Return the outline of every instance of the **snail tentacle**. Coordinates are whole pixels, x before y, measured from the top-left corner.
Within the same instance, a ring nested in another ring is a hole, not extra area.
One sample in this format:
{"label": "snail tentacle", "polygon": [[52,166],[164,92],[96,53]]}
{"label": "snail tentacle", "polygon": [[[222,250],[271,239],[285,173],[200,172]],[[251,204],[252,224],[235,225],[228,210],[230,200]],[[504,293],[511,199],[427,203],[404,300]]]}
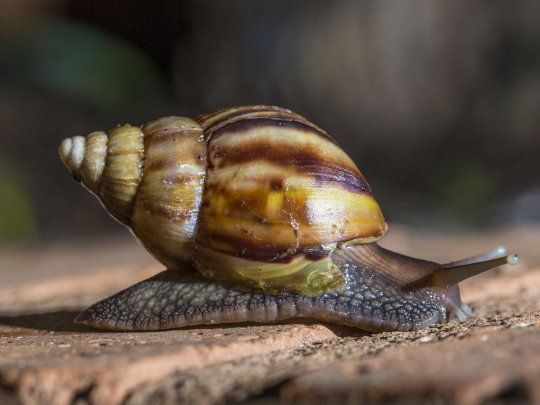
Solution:
{"label": "snail tentacle", "polygon": [[445,286],[457,284],[466,279],[505,264],[515,265],[519,263],[519,256],[515,254],[506,255],[498,257],[493,257],[494,252],[485,255],[448,264],[443,266],[433,274],[433,281],[434,285],[441,285]]}
{"label": "snail tentacle", "polygon": [[489,260],[501,257],[508,255],[507,248],[503,246],[500,246],[488,252],[482,254],[459,260],[450,262],[444,264],[445,267],[451,267],[468,264]]}

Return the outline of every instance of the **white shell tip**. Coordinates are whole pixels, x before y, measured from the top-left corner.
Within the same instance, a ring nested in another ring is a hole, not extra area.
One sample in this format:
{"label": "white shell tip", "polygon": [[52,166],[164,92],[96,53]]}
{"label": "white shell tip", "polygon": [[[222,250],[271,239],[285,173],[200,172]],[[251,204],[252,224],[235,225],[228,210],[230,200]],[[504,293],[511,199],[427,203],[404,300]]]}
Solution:
{"label": "white shell tip", "polygon": [[508,255],[506,259],[508,264],[513,265],[517,265],[519,262],[519,256],[516,254],[510,254],[512,255]]}
{"label": "white shell tip", "polygon": [[59,149],[59,153],[62,160],[68,167],[72,172],[76,172],[81,166],[84,158],[85,152],[85,138],[81,136],[75,136],[71,138],[67,138],[62,141]]}
{"label": "white shell tip", "polygon": [[62,160],[66,165],[71,152],[72,146],[72,139],[70,138],[65,138],[61,143],[59,149],[59,154]]}

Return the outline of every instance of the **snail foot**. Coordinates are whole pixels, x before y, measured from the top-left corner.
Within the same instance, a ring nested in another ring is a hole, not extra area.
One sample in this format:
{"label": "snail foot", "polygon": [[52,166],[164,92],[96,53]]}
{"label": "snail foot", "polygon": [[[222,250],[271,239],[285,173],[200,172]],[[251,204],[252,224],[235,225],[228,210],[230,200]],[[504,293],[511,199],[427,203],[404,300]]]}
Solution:
{"label": "snail foot", "polygon": [[[93,305],[81,313],[74,321],[97,329],[112,330],[160,330],[202,325],[244,323],[271,323],[293,319],[308,319],[321,322],[342,324],[373,332],[396,330],[410,330],[423,328],[437,322],[439,312],[436,299],[431,302],[427,296],[417,297],[413,294],[397,295],[396,291],[388,290],[385,284],[378,285],[371,272],[357,269],[352,274],[348,287],[312,297],[289,293],[273,295],[254,291],[239,290],[226,283],[205,278],[195,271],[166,270]],[[372,282],[371,290],[367,290],[363,280],[367,276]],[[377,299],[382,295],[386,296],[384,304]]]}

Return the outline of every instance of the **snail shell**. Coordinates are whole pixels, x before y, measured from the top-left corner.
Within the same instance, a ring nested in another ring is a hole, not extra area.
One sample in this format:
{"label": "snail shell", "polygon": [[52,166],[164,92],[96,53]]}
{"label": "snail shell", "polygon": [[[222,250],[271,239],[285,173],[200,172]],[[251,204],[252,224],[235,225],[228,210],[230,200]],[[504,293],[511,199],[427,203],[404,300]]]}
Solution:
{"label": "snail shell", "polygon": [[63,141],[60,155],[75,177],[97,196],[114,217],[128,226],[147,249],[168,268],[178,269],[191,262],[205,277],[222,279],[269,292],[299,292],[310,296],[344,284],[343,274],[330,260],[329,253],[340,244],[374,242],[385,234],[387,226],[369,185],[351,159],[327,133],[296,113],[277,107],[251,106],[227,109],[193,118],[165,117],[140,127],[122,125],[106,133],[96,131],[85,138],[76,137]]}
{"label": "snail shell", "polygon": [[376,242],[386,233],[387,226],[369,185],[354,163],[326,132],[296,113],[278,107],[248,106],[227,109],[193,118],[165,117],[138,127],[124,124],[109,131],[64,139],[60,147],[60,156],[75,178],[96,195],[110,214],[130,229],[142,243],[168,270],[92,306],[78,317],[79,322],[103,329],[159,329],[211,323],[268,322],[294,318],[307,318],[350,325],[367,330],[410,330],[453,319],[465,320],[470,314],[470,309],[461,303],[458,283],[466,278],[502,264],[517,264],[518,258],[501,249],[479,256],[447,264],[440,264],[401,255],[379,247]]}

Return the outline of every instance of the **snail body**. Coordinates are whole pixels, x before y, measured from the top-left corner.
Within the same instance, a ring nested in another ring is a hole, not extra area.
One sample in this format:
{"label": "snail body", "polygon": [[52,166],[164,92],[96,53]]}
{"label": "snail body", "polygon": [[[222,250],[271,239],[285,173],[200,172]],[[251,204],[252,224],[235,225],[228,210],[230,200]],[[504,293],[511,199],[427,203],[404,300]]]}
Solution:
{"label": "snail body", "polygon": [[354,163],[327,133],[296,113],[278,107],[248,106],[227,109],[193,118],[165,117],[139,127],[124,125],[107,132],[96,132],[63,140],[59,153],[75,179],[97,196],[110,214],[128,227],[138,239],[168,270],[93,306],[81,314],[79,321],[98,328],[117,329],[159,329],[208,323],[269,322],[299,317],[346,324],[368,330],[395,329],[408,330],[455,318],[467,318],[467,308],[461,304],[457,283],[464,278],[498,265],[518,260],[500,251],[446,266],[389,252],[375,244],[387,231],[387,225],[371,188]]}

